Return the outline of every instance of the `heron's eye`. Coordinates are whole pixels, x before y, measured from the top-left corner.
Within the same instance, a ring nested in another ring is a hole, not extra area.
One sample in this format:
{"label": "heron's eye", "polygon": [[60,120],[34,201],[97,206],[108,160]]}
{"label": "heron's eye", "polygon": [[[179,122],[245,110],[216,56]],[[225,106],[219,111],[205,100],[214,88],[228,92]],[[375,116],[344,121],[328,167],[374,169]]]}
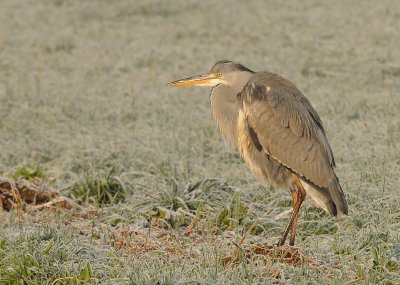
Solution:
{"label": "heron's eye", "polygon": [[222,77],[222,73],[220,72],[218,72],[217,75],[218,77]]}

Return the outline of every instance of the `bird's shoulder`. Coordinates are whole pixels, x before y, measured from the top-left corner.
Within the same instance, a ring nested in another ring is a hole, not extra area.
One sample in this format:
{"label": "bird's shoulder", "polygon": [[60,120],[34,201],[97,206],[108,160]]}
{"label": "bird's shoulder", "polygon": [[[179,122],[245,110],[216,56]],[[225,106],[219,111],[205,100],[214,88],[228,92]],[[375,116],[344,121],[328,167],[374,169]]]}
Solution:
{"label": "bird's shoulder", "polygon": [[256,99],[262,100],[271,99],[277,96],[282,100],[289,99],[295,99],[301,101],[303,98],[306,99],[299,89],[290,81],[284,77],[277,74],[266,71],[257,72],[252,75],[243,89],[243,94],[244,92],[246,96],[242,98],[247,100]]}

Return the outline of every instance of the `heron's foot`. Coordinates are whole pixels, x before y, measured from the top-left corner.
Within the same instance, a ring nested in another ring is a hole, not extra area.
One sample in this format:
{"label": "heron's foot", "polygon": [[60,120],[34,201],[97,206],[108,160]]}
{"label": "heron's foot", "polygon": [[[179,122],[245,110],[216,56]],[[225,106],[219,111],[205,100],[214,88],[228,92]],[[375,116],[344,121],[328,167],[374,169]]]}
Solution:
{"label": "heron's foot", "polygon": [[291,234],[289,242],[289,246],[294,246],[295,242],[295,231],[292,227]]}
{"label": "heron's foot", "polygon": [[[287,239],[287,235],[289,235],[285,232],[282,236],[279,241],[276,245],[278,247],[284,246]],[[291,230],[291,234],[289,242],[289,246],[294,246],[295,242],[295,234],[293,234],[293,230],[294,230],[292,226],[290,229]]]}
{"label": "heron's foot", "polygon": [[282,236],[276,245],[278,247],[284,246],[285,245],[286,237],[287,236]]}

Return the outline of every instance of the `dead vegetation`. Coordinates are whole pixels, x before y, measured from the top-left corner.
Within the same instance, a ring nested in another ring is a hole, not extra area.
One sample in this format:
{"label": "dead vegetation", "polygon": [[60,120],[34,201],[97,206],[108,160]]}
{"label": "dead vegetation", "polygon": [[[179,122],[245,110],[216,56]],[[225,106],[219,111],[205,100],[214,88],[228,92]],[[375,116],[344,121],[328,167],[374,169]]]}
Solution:
{"label": "dead vegetation", "polygon": [[30,181],[23,179],[16,181],[8,179],[0,181],[0,208],[6,211],[16,210],[20,213],[30,213],[34,211],[41,211],[45,209],[54,211],[55,210],[68,209],[83,212],[92,212],[96,210],[90,206],[86,207],[79,203],[63,195],[58,191],[47,187],[41,179],[36,178]]}
{"label": "dead vegetation", "polygon": [[254,244],[238,246],[235,244],[236,247],[232,248],[231,254],[223,257],[223,264],[237,264],[243,256],[248,259],[250,258],[255,259],[269,259],[273,263],[278,262],[297,267],[300,267],[306,264],[310,266],[317,266],[322,265],[322,262],[315,258],[316,257],[309,256],[302,252],[299,247],[282,246],[280,247],[261,244]]}
{"label": "dead vegetation", "polygon": [[212,229],[204,230],[190,230],[184,227],[177,230],[170,230],[161,228],[156,226],[153,221],[147,229],[130,229],[125,227],[112,230],[112,244],[118,249],[123,249],[132,254],[142,254],[155,253],[161,255],[173,254],[179,256],[184,259],[197,258],[202,254],[199,248],[206,247],[214,247],[223,248],[225,254],[220,257],[220,262],[225,266],[237,266],[241,263],[251,259],[257,259],[262,260],[266,263],[274,263],[278,262],[297,267],[303,266],[305,264],[312,266],[319,266],[323,263],[314,257],[307,254],[303,253],[299,247],[284,246],[280,247],[259,243],[252,243],[248,242],[238,243],[236,234],[215,234]]}

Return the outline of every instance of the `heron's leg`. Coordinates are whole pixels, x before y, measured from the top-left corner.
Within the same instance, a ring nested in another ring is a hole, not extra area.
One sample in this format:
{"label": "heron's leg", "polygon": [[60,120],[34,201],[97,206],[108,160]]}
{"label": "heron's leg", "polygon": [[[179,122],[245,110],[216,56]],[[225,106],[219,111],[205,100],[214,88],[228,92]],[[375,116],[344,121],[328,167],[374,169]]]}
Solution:
{"label": "heron's leg", "polygon": [[294,214],[297,203],[298,196],[297,192],[294,187],[293,185],[290,189],[292,197],[292,203],[293,211],[290,219],[280,240],[278,244],[278,246],[283,246],[287,238],[289,231],[291,232],[291,239],[293,235],[293,225],[296,220],[297,220],[297,215],[295,218]]}
{"label": "heron's leg", "polygon": [[[299,204],[298,209],[298,211],[292,223],[291,232],[289,243],[290,246],[293,246],[295,241],[296,232],[297,222],[299,214],[300,208],[306,196],[306,192],[300,180],[297,176],[293,174],[294,179],[298,192],[296,192],[297,200],[296,205]],[[292,193],[292,199],[293,197],[293,191]]]}
{"label": "heron's leg", "polygon": [[[287,238],[289,231],[292,230],[290,241],[290,245],[294,245],[294,241],[296,228],[297,218],[300,208],[305,198],[306,194],[306,193],[297,175],[293,174],[293,176],[296,187],[298,190],[296,194],[297,197],[296,202],[293,206],[293,212],[291,216],[288,224],[279,242],[278,241],[278,246],[283,246]],[[293,199],[293,195],[292,193],[292,197]]]}
{"label": "heron's leg", "polygon": [[[297,214],[294,219],[291,226],[290,234],[290,238],[289,245],[293,246],[294,244],[296,233],[296,227],[298,218],[298,214]],[[290,188],[291,193],[292,197],[292,203],[294,209],[297,203],[298,195],[298,194],[296,190],[292,188]]]}

